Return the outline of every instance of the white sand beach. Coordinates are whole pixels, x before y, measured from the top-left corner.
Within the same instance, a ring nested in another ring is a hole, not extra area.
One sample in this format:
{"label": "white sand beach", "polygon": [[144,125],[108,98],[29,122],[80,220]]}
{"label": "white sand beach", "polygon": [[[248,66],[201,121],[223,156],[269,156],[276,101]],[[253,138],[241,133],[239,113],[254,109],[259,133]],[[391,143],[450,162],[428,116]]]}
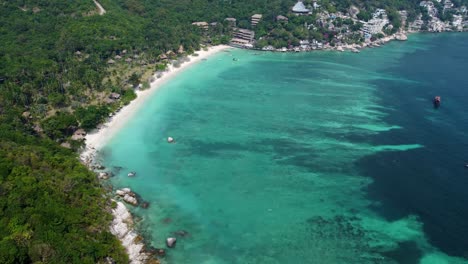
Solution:
{"label": "white sand beach", "polygon": [[138,97],[128,105],[123,107],[119,112],[115,113],[113,117],[99,129],[87,134],[85,138],[86,148],[81,155],[81,160],[88,164],[93,159],[95,152],[104,146],[128,121],[144,103],[155,92],[166,82],[187,68],[223,50],[232,48],[226,45],[208,47],[207,50],[201,50],[194,53],[198,56],[188,55],[189,61],[183,63],[177,68],[170,64],[167,69],[159,79],[155,76],[155,81],[151,83],[149,89],[136,91]]}
{"label": "white sand beach", "polygon": [[[196,51],[197,56],[189,55],[189,61],[181,63],[179,67],[175,67],[171,64],[159,79],[154,75],[155,81],[150,84],[150,88],[145,90],[140,90],[136,92],[137,98],[128,105],[124,107],[98,129],[86,135],[85,139],[86,147],[80,156],[81,160],[89,167],[93,170],[95,163],[96,153],[129,121],[143,104],[155,92],[166,82],[187,68],[206,58],[231,47],[224,45],[210,47],[206,50]],[[145,263],[152,256],[144,250],[144,246],[143,242],[134,239],[138,236],[137,232],[132,226],[127,224],[133,221],[130,213],[123,203],[119,201],[116,209],[112,209],[113,221],[110,225],[110,229],[111,233],[117,236],[122,243],[130,257],[130,263],[135,264]]]}

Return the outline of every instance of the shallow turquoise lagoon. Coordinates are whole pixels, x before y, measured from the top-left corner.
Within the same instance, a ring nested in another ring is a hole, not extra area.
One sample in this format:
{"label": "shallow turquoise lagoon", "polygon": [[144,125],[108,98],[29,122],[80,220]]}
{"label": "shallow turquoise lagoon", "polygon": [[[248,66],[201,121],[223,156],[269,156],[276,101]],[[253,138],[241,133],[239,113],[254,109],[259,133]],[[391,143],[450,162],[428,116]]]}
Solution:
{"label": "shallow turquoise lagoon", "polygon": [[[468,228],[462,220],[468,213],[466,206],[467,195],[456,186],[468,186],[467,179],[459,177],[457,183],[441,183],[442,177],[468,176],[463,170],[443,160],[448,156],[463,160],[468,144],[465,134],[468,124],[465,116],[468,90],[452,89],[468,84],[464,78],[454,78],[449,74],[462,73],[468,67],[467,60],[459,60],[451,53],[464,51],[468,55],[467,34],[412,36],[408,42],[394,42],[382,48],[365,50],[359,54],[322,52],[303,54],[277,54],[235,50],[220,53],[188,69],[166,84],[143,106],[132,120],[101,151],[103,163],[117,174],[111,181],[115,188],[130,187],[151,205],[148,209],[132,208],[139,220],[138,227],[154,247],[164,247],[165,238],[180,230],[186,230],[190,235],[178,238],[176,249],[169,249],[163,263],[204,263],[208,264],[287,263],[465,263]],[[442,108],[433,110],[430,99],[442,92]],[[452,145],[437,144],[442,137],[456,142]],[[166,143],[167,136],[175,137],[176,144]],[[137,171],[137,177],[127,178],[128,171]],[[441,63],[441,52],[446,52],[447,61]],[[445,83],[442,90],[441,77]]]}

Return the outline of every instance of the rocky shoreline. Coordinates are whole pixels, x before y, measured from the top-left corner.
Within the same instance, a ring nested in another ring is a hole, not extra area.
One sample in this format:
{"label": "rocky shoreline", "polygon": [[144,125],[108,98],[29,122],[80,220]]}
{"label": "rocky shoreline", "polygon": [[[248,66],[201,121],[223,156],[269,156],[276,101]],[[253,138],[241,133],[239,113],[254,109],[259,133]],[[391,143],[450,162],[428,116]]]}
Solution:
{"label": "rocky shoreline", "polygon": [[[146,246],[141,236],[137,233],[133,227],[134,223],[133,217],[129,211],[123,203],[124,202],[119,201],[111,200],[117,204],[111,211],[113,216],[113,220],[110,226],[110,232],[114,235],[121,241],[123,246],[125,247],[129,257],[131,264],[143,264],[148,262],[153,259],[153,254],[146,251]],[[153,260],[158,264],[157,260]]]}
{"label": "rocky shoreline", "polygon": [[[165,254],[164,250],[152,249],[146,245],[143,238],[134,227],[134,218],[123,202],[113,198],[110,199],[112,205],[109,211],[110,211],[113,217],[113,219],[109,227],[110,232],[117,237],[125,248],[131,264],[157,264],[160,262],[154,257],[157,255],[163,255]],[[106,180],[113,176],[111,172],[105,170],[105,169],[97,160],[97,150],[91,147],[87,147],[80,155],[81,162],[96,174],[99,180]],[[120,197],[123,201],[135,206],[139,206],[137,195],[128,188],[124,188],[114,192],[110,190],[109,195]],[[144,207],[145,202],[140,206]]]}
{"label": "rocky shoreline", "polygon": [[[404,31],[400,32],[375,40],[375,41],[358,44],[349,44],[332,46],[328,44],[323,46],[322,48],[308,49],[302,49],[298,47],[277,49],[257,49],[253,48],[252,50],[264,51],[275,52],[302,52],[325,51],[340,51],[338,52],[350,51],[355,53],[359,53],[361,49],[379,47],[389,42],[394,40],[403,41],[407,40],[409,34],[418,33],[424,33],[427,31]],[[426,33],[435,33],[450,32],[452,31],[430,32],[429,31]],[[462,32],[468,32],[466,31],[459,31]]]}
{"label": "rocky shoreline", "polygon": [[328,44],[324,45],[319,48],[309,48],[311,47],[306,48],[298,47],[275,49],[268,48],[264,48],[260,49],[252,48],[252,50],[264,51],[275,52],[302,52],[325,51],[340,51],[338,52],[350,51],[355,53],[359,53],[361,49],[368,48],[379,47],[393,40],[405,41],[408,39],[407,34],[412,32],[401,32],[393,34],[371,42],[367,42],[359,44],[344,44],[332,46]]}

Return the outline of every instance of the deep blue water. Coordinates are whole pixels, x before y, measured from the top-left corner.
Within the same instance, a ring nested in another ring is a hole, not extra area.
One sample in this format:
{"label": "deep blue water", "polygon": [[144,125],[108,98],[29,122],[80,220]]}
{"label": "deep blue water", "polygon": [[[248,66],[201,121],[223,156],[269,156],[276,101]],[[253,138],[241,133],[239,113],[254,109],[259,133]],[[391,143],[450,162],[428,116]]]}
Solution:
{"label": "deep blue water", "polygon": [[[409,152],[394,152],[380,153],[361,159],[358,166],[363,174],[373,178],[374,182],[368,188],[369,199],[381,201],[381,205],[374,208],[382,215],[391,220],[397,219],[409,214],[416,214],[424,224],[423,228],[431,243],[448,254],[468,258],[468,169],[463,166],[468,163],[468,35],[464,34],[418,35],[427,47],[405,55],[398,64],[386,70],[392,75],[416,82],[405,84],[389,81],[378,81],[379,88],[377,92],[382,104],[394,108],[385,119],[386,122],[404,127],[404,130],[393,130],[373,136],[372,141],[381,144],[400,142],[418,142],[426,147]],[[442,106],[437,109],[432,108],[431,99],[437,95],[442,96]]]}

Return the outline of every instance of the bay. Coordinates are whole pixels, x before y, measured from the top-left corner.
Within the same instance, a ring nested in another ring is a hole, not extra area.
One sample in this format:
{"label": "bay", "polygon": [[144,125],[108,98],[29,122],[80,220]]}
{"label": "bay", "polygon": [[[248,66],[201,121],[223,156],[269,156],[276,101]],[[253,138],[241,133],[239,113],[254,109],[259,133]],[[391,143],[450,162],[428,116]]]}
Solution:
{"label": "bay", "polygon": [[[360,54],[323,52],[289,54],[263,53],[241,50],[220,53],[186,70],[155,93],[124,128],[101,151],[103,163],[116,172],[111,181],[115,188],[129,187],[150,203],[149,209],[133,208],[135,215],[142,219],[137,226],[154,247],[164,247],[165,238],[183,229],[189,235],[179,236],[176,248],[168,251],[164,263],[397,263],[467,263],[468,253],[468,170],[463,167],[468,160],[468,89],[468,34],[413,34],[407,42],[393,42],[381,48],[363,50]],[[434,110],[431,99],[437,95],[442,97],[442,107]],[[137,177],[127,178],[128,171],[137,171]],[[166,139],[170,136],[176,139],[174,144],[168,144]]]}

